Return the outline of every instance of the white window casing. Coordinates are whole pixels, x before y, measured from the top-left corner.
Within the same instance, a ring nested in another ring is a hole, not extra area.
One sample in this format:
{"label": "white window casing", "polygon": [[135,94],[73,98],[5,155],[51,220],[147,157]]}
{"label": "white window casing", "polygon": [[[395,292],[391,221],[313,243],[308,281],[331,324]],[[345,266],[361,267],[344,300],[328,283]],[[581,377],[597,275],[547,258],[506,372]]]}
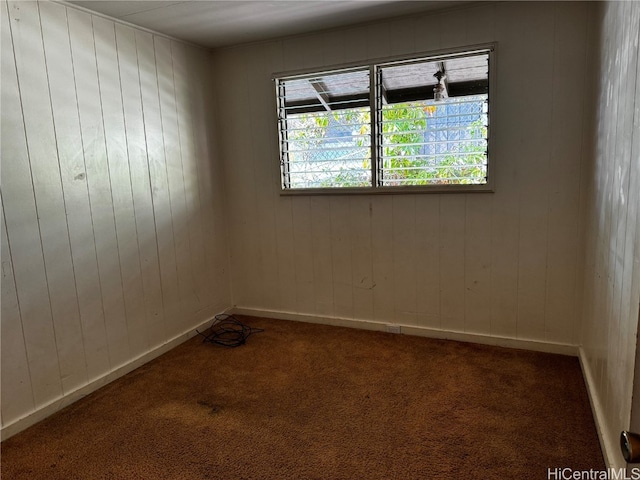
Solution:
{"label": "white window casing", "polygon": [[311,72],[275,74],[278,119],[281,190],[282,194],[294,194],[492,192],[495,161],[488,153],[491,144],[490,101],[492,97],[495,45],[491,44],[412,58],[385,59],[364,65],[352,65]]}

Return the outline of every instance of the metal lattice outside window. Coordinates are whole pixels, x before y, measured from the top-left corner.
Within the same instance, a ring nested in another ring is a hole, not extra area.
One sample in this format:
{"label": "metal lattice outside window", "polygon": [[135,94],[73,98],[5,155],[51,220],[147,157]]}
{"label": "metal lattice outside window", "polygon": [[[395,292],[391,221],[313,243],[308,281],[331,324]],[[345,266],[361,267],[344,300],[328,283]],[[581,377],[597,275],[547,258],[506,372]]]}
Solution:
{"label": "metal lattice outside window", "polygon": [[284,192],[367,191],[491,191],[491,165],[489,161],[489,72],[493,46],[472,50],[337,70],[276,78],[280,143],[281,186]]}

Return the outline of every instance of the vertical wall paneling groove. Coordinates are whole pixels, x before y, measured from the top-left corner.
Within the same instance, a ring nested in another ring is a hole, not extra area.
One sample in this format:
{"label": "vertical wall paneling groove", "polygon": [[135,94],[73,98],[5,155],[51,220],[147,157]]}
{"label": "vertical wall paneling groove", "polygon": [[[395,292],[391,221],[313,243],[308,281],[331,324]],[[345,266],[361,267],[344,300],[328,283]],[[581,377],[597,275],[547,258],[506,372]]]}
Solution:
{"label": "vertical wall paneling groove", "polygon": [[416,269],[415,259],[417,255],[416,248],[415,196],[411,195],[392,197],[392,213],[393,217],[391,221],[393,262],[391,267],[393,272],[393,282],[391,289],[393,294],[394,314],[394,321],[402,324],[415,325],[417,320]]}
{"label": "vertical wall paneling groove", "polygon": [[394,323],[395,310],[394,299],[394,277],[395,273],[393,262],[393,197],[387,196],[372,196],[370,201],[371,211],[371,220],[370,229],[372,253],[372,276],[371,281],[368,285],[373,294],[373,319],[379,322],[388,323]]}
{"label": "vertical wall paneling groove", "polygon": [[311,231],[312,241],[315,307],[319,314],[323,316],[334,316],[334,298],[333,273],[332,262],[323,261],[322,259],[332,259],[331,237],[330,232],[332,231],[331,222],[330,199],[329,197],[320,198],[316,197],[311,199],[310,208],[310,212],[311,216],[314,220],[311,226]]}
{"label": "vertical wall paneling groove", "polygon": [[354,246],[350,222],[350,210],[344,208],[338,198],[330,197],[331,259],[333,302],[335,317],[354,319],[354,282],[351,252]]}
{"label": "vertical wall paneling groove", "polygon": [[[2,197],[8,242],[12,246],[10,259],[6,259],[9,250],[2,248],[2,263],[12,262],[17,298],[19,304],[24,340],[20,337],[18,329],[7,330],[3,315],[2,350],[8,349],[7,344],[24,341],[31,381],[30,387],[32,395],[17,398],[24,409],[37,408],[62,395],[62,387],[49,292],[34,190],[29,152],[25,134],[22,104],[17,75],[12,34],[9,18],[20,19],[20,12],[16,12],[17,5],[2,3],[2,123],[2,139],[0,143],[2,159],[13,158],[13,162],[2,161]],[[18,418],[25,410],[16,407],[13,411],[3,411],[2,422],[10,422]],[[31,317],[38,318],[38,324],[22,320]],[[6,367],[13,364],[13,359],[6,361],[1,364]],[[11,298],[2,296],[2,304],[10,302]],[[19,366],[20,356],[14,360]]]}
{"label": "vertical wall paneling groove", "polygon": [[209,84],[210,52],[162,38],[56,2],[1,2],[2,38],[2,142],[2,327],[2,438],[8,437],[193,335],[195,328],[231,306],[227,241],[220,162],[212,143],[213,114]]}
{"label": "vertical wall paneling groove", "polygon": [[331,218],[331,208],[330,197],[320,198],[316,197],[311,199],[311,216],[314,220],[311,227],[313,256],[314,289],[316,309],[320,315],[327,316],[334,316],[334,302],[333,267],[332,262],[323,261],[322,259],[331,259],[333,255],[330,232],[332,231]]}
{"label": "vertical wall paneling groove", "polygon": [[353,304],[354,318],[374,319],[374,291],[375,287],[373,267],[373,253],[372,234],[373,204],[370,196],[355,196],[349,198],[346,205],[341,200],[342,208],[349,212],[350,220],[351,254]]}

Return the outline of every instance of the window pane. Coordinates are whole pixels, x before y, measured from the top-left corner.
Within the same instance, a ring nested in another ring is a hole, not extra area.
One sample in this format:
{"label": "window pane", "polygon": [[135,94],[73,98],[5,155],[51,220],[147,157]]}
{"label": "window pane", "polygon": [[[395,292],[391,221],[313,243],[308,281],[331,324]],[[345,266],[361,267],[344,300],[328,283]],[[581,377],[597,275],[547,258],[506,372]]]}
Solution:
{"label": "window pane", "polygon": [[486,184],[487,166],[487,95],[478,96],[450,98],[442,102],[420,101],[384,106],[382,113],[382,175],[381,184],[387,186],[399,185],[462,184]]}
{"label": "window pane", "polygon": [[335,74],[321,74],[312,78],[281,80],[279,86],[281,142],[281,165],[283,173],[283,187],[294,189],[338,187],[365,187],[371,185],[371,139],[369,95],[369,70],[361,70]]}
{"label": "window pane", "polygon": [[379,184],[383,186],[487,184],[488,94],[488,53],[464,57],[434,60],[381,68],[382,86],[379,102],[382,106],[379,126],[381,142],[381,152]]}

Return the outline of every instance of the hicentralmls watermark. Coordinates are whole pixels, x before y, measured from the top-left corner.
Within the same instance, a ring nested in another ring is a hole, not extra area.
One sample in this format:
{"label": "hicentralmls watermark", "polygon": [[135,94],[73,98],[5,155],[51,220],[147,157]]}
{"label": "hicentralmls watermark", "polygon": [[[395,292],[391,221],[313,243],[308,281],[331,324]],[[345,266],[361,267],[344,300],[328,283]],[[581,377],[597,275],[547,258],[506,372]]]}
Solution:
{"label": "hicentralmls watermark", "polygon": [[604,470],[575,470],[571,468],[557,468],[547,468],[547,480],[640,480],[640,468],[636,467],[628,469],[622,468],[611,468]]}

